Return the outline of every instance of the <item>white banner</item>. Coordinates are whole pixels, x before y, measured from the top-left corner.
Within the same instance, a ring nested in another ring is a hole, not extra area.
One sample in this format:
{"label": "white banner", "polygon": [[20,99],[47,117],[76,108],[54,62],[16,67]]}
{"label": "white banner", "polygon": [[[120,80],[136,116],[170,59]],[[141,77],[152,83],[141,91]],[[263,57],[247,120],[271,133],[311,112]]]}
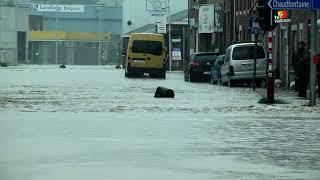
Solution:
{"label": "white banner", "polygon": [[149,12],[150,24],[167,24],[167,17],[166,12]]}
{"label": "white banner", "polygon": [[157,33],[164,34],[168,33],[167,32],[166,28],[166,24],[157,24]]}
{"label": "white banner", "polygon": [[218,5],[212,5],[208,6],[201,6],[199,9],[199,33],[206,33],[221,32],[223,31],[222,22],[223,14],[222,16],[223,11],[222,10],[222,6]]}
{"label": "white banner", "polygon": [[64,4],[66,5],[58,4],[33,4],[33,11],[44,12],[84,12],[84,5],[70,5]]}
{"label": "white banner", "polygon": [[165,0],[146,0],[146,10],[149,11],[165,11],[166,9],[167,1]]}

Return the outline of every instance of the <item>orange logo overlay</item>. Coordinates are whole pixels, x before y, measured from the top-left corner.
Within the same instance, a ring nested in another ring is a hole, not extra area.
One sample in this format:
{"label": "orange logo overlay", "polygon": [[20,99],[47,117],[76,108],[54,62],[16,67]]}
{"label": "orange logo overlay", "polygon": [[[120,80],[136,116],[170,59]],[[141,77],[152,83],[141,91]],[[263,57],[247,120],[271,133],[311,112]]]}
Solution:
{"label": "orange logo overlay", "polygon": [[282,11],[278,11],[278,15],[279,19],[287,19],[288,18],[288,14],[286,10],[280,10]]}

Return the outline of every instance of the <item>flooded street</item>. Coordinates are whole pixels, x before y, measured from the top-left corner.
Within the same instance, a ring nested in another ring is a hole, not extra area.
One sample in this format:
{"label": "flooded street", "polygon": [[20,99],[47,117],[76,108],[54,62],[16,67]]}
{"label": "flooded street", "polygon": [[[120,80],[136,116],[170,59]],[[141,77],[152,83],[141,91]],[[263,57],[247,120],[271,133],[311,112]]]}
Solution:
{"label": "flooded street", "polygon": [[[112,66],[69,66],[65,69],[59,69],[55,66],[19,66],[0,70],[0,180],[28,180],[59,179],[68,180],[72,179],[83,180],[91,179],[98,180],[149,180],[178,179],[185,180],[240,179],[309,179],[316,180],[320,178],[320,109],[308,107],[297,104],[264,105],[257,103],[261,97],[249,88],[232,88],[204,83],[191,83],[183,81],[183,72],[167,72],[167,79],[125,78],[123,69],[116,69]],[[158,85],[173,89],[175,93],[175,99],[155,99],[154,93]]]}

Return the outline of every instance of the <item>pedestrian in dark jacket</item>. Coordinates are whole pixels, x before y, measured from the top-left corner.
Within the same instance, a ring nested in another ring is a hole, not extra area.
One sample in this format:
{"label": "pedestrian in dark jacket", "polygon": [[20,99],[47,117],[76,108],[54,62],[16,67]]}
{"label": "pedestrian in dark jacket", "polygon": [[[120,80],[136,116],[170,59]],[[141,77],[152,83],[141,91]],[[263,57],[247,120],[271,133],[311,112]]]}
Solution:
{"label": "pedestrian in dark jacket", "polygon": [[308,51],[306,50],[305,49],[305,45],[304,41],[300,41],[298,44],[298,50],[293,54],[292,61],[292,65],[294,69],[295,75],[295,81],[296,87],[298,91],[298,96],[301,97],[306,97],[307,93],[307,88],[309,84],[310,74],[310,56]]}

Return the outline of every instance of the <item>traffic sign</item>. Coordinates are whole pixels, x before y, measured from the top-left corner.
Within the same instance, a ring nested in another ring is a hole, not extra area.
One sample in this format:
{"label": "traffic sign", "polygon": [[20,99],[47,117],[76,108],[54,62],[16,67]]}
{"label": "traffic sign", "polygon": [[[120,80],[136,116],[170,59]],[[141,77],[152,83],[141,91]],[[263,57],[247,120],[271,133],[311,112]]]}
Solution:
{"label": "traffic sign", "polygon": [[312,9],[318,9],[319,11],[320,7],[320,0],[313,0],[313,5]]}
{"label": "traffic sign", "polygon": [[257,21],[257,17],[250,17],[249,20],[249,33],[252,34],[265,34],[265,31],[262,29]]}
{"label": "traffic sign", "polygon": [[319,4],[318,0],[269,0],[269,1],[268,5],[273,9],[279,9],[284,10],[282,9],[291,10],[310,10],[312,7],[312,3],[313,1],[313,6],[317,6]]}

